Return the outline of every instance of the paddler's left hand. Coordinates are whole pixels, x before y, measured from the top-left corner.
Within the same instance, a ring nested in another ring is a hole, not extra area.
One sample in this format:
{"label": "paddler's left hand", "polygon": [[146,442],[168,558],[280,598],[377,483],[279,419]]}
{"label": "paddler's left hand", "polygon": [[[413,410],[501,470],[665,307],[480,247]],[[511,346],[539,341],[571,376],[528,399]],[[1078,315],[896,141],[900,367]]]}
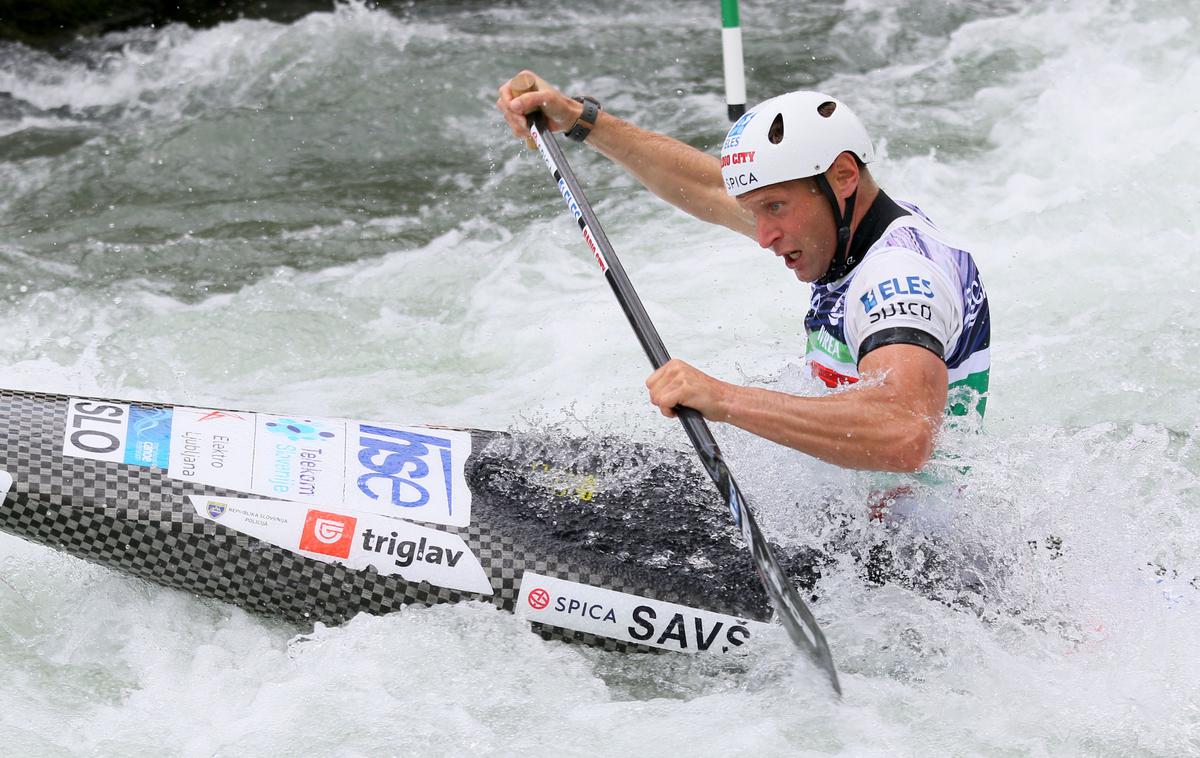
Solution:
{"label": "paddler's left hand", "polygon": [[675,418],[674,406],[683,405],[694,409],[710,420],[719,421],[727,414],[722,409],[722,404],[727,401],[734,387],[710,376],[681,360],[672,359],[652,374],[646,382],[651,401],[666,416]]}

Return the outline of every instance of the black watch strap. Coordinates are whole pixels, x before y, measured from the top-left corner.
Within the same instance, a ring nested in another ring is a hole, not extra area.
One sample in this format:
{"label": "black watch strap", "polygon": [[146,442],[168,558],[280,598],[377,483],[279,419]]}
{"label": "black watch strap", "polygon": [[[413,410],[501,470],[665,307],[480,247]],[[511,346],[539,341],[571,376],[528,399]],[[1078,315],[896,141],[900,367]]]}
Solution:
{"label": "black watch strap", "polygon": [[590,96],[574,97],[576,101],[583,103],[582,113],[572,127],[566,131],[565,136],[573,141],[582,142],[587,138],[595,126],[601,107],[600,102]]}

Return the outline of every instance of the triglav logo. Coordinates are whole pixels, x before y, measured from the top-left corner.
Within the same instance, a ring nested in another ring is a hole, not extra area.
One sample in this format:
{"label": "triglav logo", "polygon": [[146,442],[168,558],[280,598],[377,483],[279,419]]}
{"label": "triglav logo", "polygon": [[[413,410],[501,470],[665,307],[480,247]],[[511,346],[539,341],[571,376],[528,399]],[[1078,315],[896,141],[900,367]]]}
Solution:
{"label": "triglav logo", "polygon": [[356,517],[313,510],[309,510],[306,519],[299,546],[303,550],[345,559],[349,557],[352,545],[354,532],[357,521]]}
{"label": "triglav logo", "polygon": [[267,422],[265,427],[272,433],[282,435],[294,442],[299,441],[315,441],[335,438],[335,433],[322,430],[316,423],[309,419],[299,420],[288,418],[281,418],[277,421]]}
{"label": "triglav logo", "polygon": [[318,541],[327,544],[333,544],[339,541],[343,536],[345,532],[345,526],[344,522],[336,520],[317,518],[314,523],[314,535]]}

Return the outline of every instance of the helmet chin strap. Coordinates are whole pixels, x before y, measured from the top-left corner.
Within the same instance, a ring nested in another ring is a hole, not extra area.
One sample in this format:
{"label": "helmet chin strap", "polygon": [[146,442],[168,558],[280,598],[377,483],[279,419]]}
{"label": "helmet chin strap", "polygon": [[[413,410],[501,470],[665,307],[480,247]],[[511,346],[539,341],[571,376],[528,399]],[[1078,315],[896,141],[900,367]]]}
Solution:
{"label": "helmet chin strap", "polygon": [[858,189],[857,187],[852,195],[846,199],[845,214],[840,210],[837,197],[825,175],[820,173],[815,178],[817,184],[830,203],[837,230],[837,246],[829,268],[819,281],[824,282],[840,279],[854,267],[858,260],[851,260],[848,255],[851,232],[850,226],[853,216]]}

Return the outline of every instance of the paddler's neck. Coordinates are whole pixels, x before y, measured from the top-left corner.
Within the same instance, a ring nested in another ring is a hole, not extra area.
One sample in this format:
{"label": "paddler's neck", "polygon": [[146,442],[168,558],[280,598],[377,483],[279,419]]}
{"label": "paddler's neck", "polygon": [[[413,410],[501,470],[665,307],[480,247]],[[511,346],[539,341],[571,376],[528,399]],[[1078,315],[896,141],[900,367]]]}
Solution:
{"label": "paddler's neck", "polygon": [[857,231],[863,220],[873,206],[881,191],[868,172],[862,171],[860,178],[854,210],[850,225],[852,242],[857,235]]}

